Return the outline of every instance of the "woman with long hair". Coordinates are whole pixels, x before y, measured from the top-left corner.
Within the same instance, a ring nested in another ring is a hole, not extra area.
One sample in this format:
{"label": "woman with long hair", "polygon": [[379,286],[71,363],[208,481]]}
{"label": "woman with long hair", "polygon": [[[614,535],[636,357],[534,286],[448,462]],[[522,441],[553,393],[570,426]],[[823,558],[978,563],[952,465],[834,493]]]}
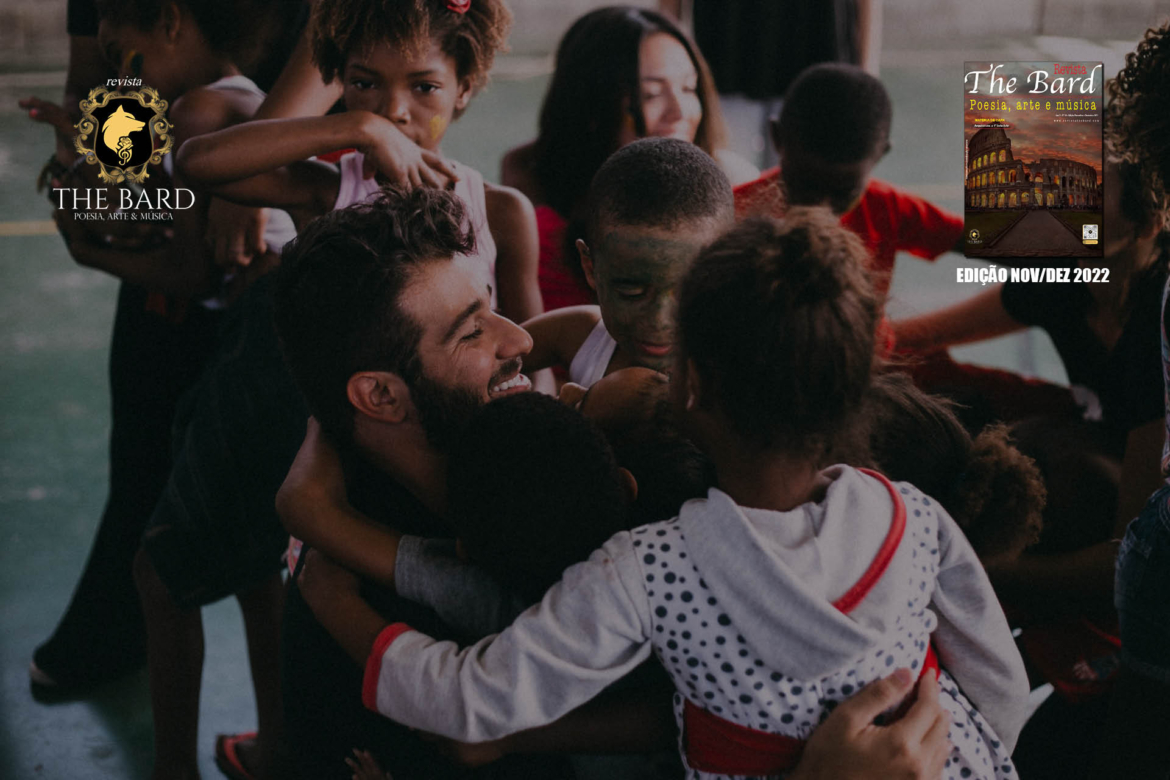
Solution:
{"label": "woman with long hair", "polygon": [[733,184],[754,179],[759,173],[750,163],[724,149],[726,133],[711,72],[695,44],[671,18],[648,9],[614,5],[594,10],[576,21],[562,39],[556,53],[555,70],[541,110],[537,139],[510,151],[503,160],[501,182],[524,192],[536,206],[540,237],[540,284],[546,311],[568,305],[594,303],[593,295],[584,280],[574,244],[580,233],[581,211],[591,178],[608,156],[629,142],[646,136],[674,137],[697,144],[718,162]]}

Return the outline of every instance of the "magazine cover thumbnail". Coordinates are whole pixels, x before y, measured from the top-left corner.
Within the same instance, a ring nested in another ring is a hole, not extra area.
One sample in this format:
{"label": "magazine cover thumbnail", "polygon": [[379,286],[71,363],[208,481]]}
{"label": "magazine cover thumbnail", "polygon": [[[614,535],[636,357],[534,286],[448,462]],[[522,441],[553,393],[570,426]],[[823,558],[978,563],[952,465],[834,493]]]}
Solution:
{"label": "magazine cover thumbnail", "polygon": [[965,62],[964,71],[965,255],[974,258],[1077,258],[1102,257],[1102,137],[1103,89],[1102,62],[1071,62]]}

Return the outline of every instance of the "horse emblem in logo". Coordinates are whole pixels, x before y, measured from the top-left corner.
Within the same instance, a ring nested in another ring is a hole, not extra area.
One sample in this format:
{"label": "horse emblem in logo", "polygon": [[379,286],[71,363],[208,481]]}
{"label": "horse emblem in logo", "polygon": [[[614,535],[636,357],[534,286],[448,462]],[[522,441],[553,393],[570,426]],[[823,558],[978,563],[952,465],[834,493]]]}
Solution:
{"label": "horse emblem in logo", "polygon": [[100,166],[99,178],[111,185],[127,181],[142,183],[149,177],[148,165],[161,163],[163,156],[171,150],[173,145],[172,127],[165,115],[168,105],[153,88],[146,87],[130,92],[111,91],[105,87],[96,87],[80,104],[82,117],[76,126],[78,133],[74,140],[77,151],[85,157],[86,162]]}

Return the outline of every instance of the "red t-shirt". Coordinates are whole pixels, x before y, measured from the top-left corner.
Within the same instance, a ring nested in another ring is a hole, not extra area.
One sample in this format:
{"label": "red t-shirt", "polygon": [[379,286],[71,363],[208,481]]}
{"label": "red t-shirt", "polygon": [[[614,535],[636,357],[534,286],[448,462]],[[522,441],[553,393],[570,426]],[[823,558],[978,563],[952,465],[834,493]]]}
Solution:
{"label": "red t-shirt", "polygon": [[538,226],[539,248],[538,282],[545,312],[569,306],[597,304],[592,290],[584,280],[570,270],[564,259],[564,243],[568,222],[552,208],[546,205],[536,206],[535,212]]}
{"label": "red t-shirt", "polygon": [[[929,261],[955,247],[963,233],[963,218],[943,210],[920,198],[883,181],[870,179],[859,203],[841,218],[841,223],[861,237],[871,252],[873,270],[877,272],[877,292],[883,296],[887,293],[897,251],[905,251]],[[734,190],[737,219],[753,215],[782,216],[787,209],[779,183],[779,168],[772,168],[756,180],[739,185]]]}

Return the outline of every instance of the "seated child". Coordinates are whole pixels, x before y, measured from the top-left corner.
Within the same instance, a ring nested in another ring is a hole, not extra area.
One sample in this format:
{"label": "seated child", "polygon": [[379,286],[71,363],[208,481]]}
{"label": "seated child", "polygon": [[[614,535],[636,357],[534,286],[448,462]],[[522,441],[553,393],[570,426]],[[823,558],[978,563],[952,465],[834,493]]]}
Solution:
{"label": "seated child", "polygon": [[777,776],[791,768],[816,725],[862,685],[898,666],[921,672],[940,663],[941,702],[953,714],[951,776],[1014,777],[1009,756],[1024,719],[1028,683],[1010,631],[975,554],[949,515],[915,487],[842,465],[821,471],[820,458],[857,413],[870,378],[878,305],[866,280],[864,246],[826,216],[801,211],[779,224],[763,221],[744,223],[704,250],[681,285],[678,316],[679,345],[670,394],[681,419],[716,467],[720,485],[704,499],[686,503],[678,518],[618,533],[500,634],[463,650],[358,609],[353,592],[333,591],[316,605],[323,614],[344,610],[348,621],[330,626],[352,655],[368,655],[365,701],[396,721],[455,739],[481,742],[552,722],[655,654],[675,683],[675,714],[684,737],[680,746],[690,776]]}
{"label": "seated child", "polygon": [[674,340],[672,314],[677,285],[698,252],[732,222],[731,185],[716,163],[696,145],[673,139],[649,138],[633,142],[613,154],[600,168],[590,187],[586,239],[577,242],[586,278],[597,294],[599,306],[577,306],[555,310],[523,323],[535,342],[525,365],[535,369],[556,365],[568,366],[570,380],[587,388],[607,373],[629,366],[645,366],[662,372],[668,367]]}

